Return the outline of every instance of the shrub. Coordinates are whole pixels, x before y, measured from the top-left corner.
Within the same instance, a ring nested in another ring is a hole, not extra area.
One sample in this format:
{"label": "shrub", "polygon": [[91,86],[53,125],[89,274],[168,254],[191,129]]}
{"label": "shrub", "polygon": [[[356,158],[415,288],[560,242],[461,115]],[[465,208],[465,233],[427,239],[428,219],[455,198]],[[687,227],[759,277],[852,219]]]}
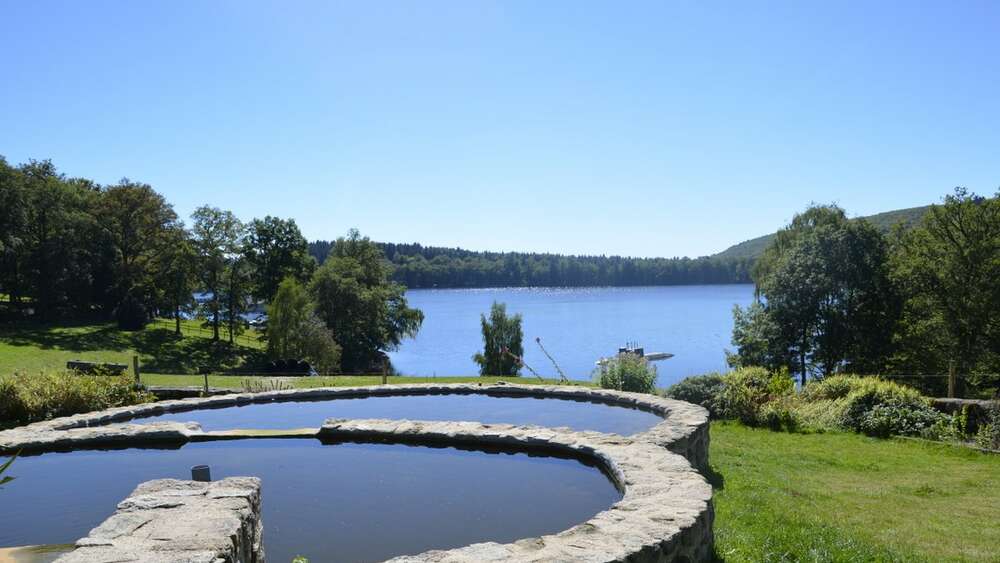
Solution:
{"label": "shrub", "polygon": [[1000,450],[1000,405],[991,408],[981,424],[978,432],[976,436],[976,444],[980,447],[995,450]]}
{"label": "shrub", "polygon": [[857,431],[873,436],[884,437],[895,435],[920,435],[926,430],[940,423],[947,423],[946,416],[929,407],[916,407],[907,405],[877,404],[853,422]]}
{"label": "shrub", "polygon": [[937,421],[920,431],[919,436],[925,439],[937,441],[950,441],[961,440],[966,436],[961,430],[961,425],[957,420],[958,417],[954,416],[945,415],[945,418]]}
{"label": "shrub", "polygon": [[801,425],[798,413],[796,398],[792,395],[787,395],[768,402],[763,405],[760,410],[759,417],[760,423],[773,430],[797,431]]}
{"label": "shrub", "polygon": [[802,393],[803,397],[806,401],[832,400],[844,398],[859,385],[863,378],[852,375],[838,375],[827,377],[821,380],[812,382],[804,388]]}
{"label": "shrub", "polygon": [[655,387],[656,373],[656,368],[645,359],[635,354],[624,353],[610,359],[595,371],[595,378],[601,388],[644,393],[653,393]]}
{"label": "shrub", "polygon": [[721,415],[720,406],[721,395],[724,385],[724,376],[718,373],[710,373],[702,375],[689,377],[669,387],[664,394],[668,397],[700,405],[708,410],[713,418],[717,418]]}
{"label": "shrub", "polygon": [[891,435],[917,435],[941,421],[945,421],[948,417],[932,408],[929,401],[914,389],[891,382],[873,378],[855,378],[850,393],[843,399],[846,403],[842,418],[842,425],[847,428],[870,435],[883,437]]}
{"label": "shrub", "polygon": [[0,377],[0,425],[7,426],[18,425],[96,410],[155,401],[155,396],[136,387],[133,380],[127,375],[85,375],[70,371],[57,371],[30,375],[19,373]]}
{"label": "shrub", "polygon": [[724,376],[724,385],[720,396],[719,409],[722,416],[737,419],[747,425],[756,426],[762,423],[762,408],[768,402],[791,394],[794,389],[794,383],[787,372],[772,373],[763,368],[755,367],[746,367],[734,370]]}

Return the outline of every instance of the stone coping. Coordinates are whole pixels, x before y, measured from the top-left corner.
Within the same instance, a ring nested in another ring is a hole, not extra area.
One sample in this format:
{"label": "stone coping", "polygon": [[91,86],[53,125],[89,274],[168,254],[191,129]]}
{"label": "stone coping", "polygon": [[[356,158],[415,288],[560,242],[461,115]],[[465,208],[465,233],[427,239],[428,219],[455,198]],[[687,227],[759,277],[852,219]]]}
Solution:
{"label": "stone coping", "polygon": [[[589,520],[558,533],[506,543],[485,542],[454,549],[433,551],[393,558],[396,563],[447,563],[489,561],[579,561],[596,562],[709,561],[713,553],[713,524],[712,487],[684,458],[648,441],[591,431],[469,422],[446,422],[374,419],[370,420],[327,419],[320,428],[291,430],[284,437],[316,437],[329,442],[381,442],[468,447],[498,447],[521,450],[538,450],[592,460],[604,469],[622,493],[621,499]],[[194,440],[212,440],[275,436],[248,431],[203,432],[195,425],[167,422],[148,425],[113,425],[105,428],[126,432],[158,432],[164,435],[172,433]],[[119,505],[119,512],[78,543],[95,556],[113,547],[128,550],[142,547],[141,540],[115,540],[122,545],[109,547],[105,531],[118,529],[115,517],[127,525],[135,515],[118,515],[141,505],[127,501]],[[77,440],[101,428],[78,428],[59,433],[78,436]],[[144,484],[132,494],[145,498]],[[133,550],[136,560],[145,560],[140,552]],[[82,558],[65,561],[97,561]]]}
{"label": "stone coping", "polygon": [[464,422],[443,422],[328,419],[318,433],[323,439],[368,441],[377,440],[408,443],[503,446],[522,449],[543,448],[560,453],[593,459],[605,467],[623,494],[621,500],[587,521],[559,533],[502,544],[494,542],[479,543],[455,549],[433,551],[392,559],[397,563],[505,561],[708,561],[713,553],[711,486],[684,458],[649,442],[603,433],[565,429]]}
{"label": "stone coping", "polygon": [[101,443],[186,442],[194,435],[205,434],[197,424],[131,422],[127,424],[116,424],[114,430],[106,425],[157,414],[280,401],[331,400],[340,398],[448,394],[479,394],[508,397],[529,397],[586,401],[642,409],[661,416],[665,419],[651,428],[631,437],[659,445],[684,456],[697,468],[707,467],[708,435],[708,412],[700,406],[653,395],[574,386],[554,386],[511,384],[478,384],[472,383],[446,384],[424,383],[416,384],[299,389],[251,393],[240,393],[208,397],[164,401],[104,410],[44,421],[0,432],[0,453],[20,450],[39,450],[72,448],[74,444],[92,445]]}
{"label": "stone coping", "polygon": [[142,483],[125,499],[118,504],[116,512],[76,543],[76,549],[57,559],[57,563],[103,563],[133,561],[156,563],[263,563],[261,508],[261,480],[253,477],[231,477],[216,482],[202,482],[161,479]]}

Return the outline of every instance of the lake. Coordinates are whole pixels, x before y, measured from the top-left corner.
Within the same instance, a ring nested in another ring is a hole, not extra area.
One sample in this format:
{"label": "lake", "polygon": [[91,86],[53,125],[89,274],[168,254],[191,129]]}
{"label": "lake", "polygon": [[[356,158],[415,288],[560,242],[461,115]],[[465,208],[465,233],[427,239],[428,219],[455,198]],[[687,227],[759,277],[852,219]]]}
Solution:
{"label": "lake", "polygon": [[[399,350],[390,354],[394,367],[403,375],[440,376],[476,375],[479,367],[470,358],[482,348],[480,313],[488,313],[493,301],[505,302],[509,313],[523,314],[525,362],[545,377],[557,377],[557,372],[535,342],[537,336],[570,379],[589,379],[599,358],[613,354],[628,341],[638,342],[648,352],[670,352],[675,357],[657,362],[658,386],[667,386],[687,376],[726,369],[724,350],[731,349],[732,309],[734,304],[745,306],[753,300],[753,285],[722,285],[649,287],[449,289],[435,290],[411,290],[406,293],[411,306],[421,309],[426,317],[417,338],[405,340]],[[522,375],[531,377],[529,370],[522,370]]]}

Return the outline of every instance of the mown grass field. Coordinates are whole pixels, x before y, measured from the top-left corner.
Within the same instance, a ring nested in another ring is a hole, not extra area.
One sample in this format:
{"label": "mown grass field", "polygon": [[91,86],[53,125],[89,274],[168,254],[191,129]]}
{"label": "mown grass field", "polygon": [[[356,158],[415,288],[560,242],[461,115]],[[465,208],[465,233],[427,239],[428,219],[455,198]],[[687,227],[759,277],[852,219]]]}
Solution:
{"label": "mown grass field", "polygon": [[[234,345],[224,342],[229,334],[222,330],[222,343],[211,342],[211,330],[203,327],[200,321],[182,321],[182,337],[175,336],[173,321],[159,320],[142,331],[122,332],[112,323],[92,323],[67,326],[30,325],[0,329],[0,373],[24,372],[29,373],[63,369],[69,360],[123,363],[131,366],[132,356],[138,354],[140,358],[142,382],[147,385],[170,386],[199,386],[204,384],[204,376],[196,374],[203,365],[217,373],[209,375],[209,385],[213,387],[241,388],[246,379],[264,382],[279,381],[288,386],[303,387],[347,386],[381,384],[381,375],[310,377],[244,377],[218,374],[224,370],[247,365],[262,365],[264,361],[264,345],[255,331],[251,330],[238,336]],[[486,377],[472,376],[466,377],[411,377],[395,376],[388,379],[390,383],[461,382],[490,383],[515,380],[520,383],[559,383],[556,379]],[[573,382],[582,385],[592,385],[588,382]]]}
{"label": "mown grass field", "polygon": [[[131,365],[133,355],[139,355],[143,371],[153,373],[197,373],[201,365],[221,370],[263,360],[263,344],[254,330],[238,335],[235,345],[231,346],[226,342],[212,342],[210,330],[202,327],[200,321],[182,321],[182,337],[175,336],[173,321],[159,320],[143,330],[132,332],[121,331],[112,323],[83,323],[71,325],[51,325],[29,324],[13,327],[8,325],[0,328],[0,373],[19,371],[30,373],[65,368],[66,362],[72,360],[121,363]],[[229,335],[223,330],[220,336],[224,341]]]}
{"label": "mown grass field", "polygon": [[791,561],[1000,561],[1000,457],[950,445],[874,439],[847,433],[795,434],[748,428],[735,423],[717,422],[712,424],[710,457],[715,473],[716,539],[718,556],[729,562]]}

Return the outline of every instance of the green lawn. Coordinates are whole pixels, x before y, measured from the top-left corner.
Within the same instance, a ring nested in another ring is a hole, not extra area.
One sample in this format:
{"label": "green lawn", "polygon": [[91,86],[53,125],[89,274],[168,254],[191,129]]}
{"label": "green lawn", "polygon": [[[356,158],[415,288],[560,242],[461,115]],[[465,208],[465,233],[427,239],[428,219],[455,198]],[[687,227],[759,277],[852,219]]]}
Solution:
{"label": "green lawn", "polygon": [[715,474],[716,538],[718,555],[728,561],[1000,561],[1000,457],[954,446],[874,439],[852,434],[794,434],[747,428],[736,423],[712,424],[710,457]]}
{"label": "green lawn", "polygon": [[[263,346],[254,331],[239,335],[235,346],[211,341],[211,331],[201,327],[200,321],[183,321],[182,326],[183,337],[178,337],[173,333],[173,321],[160,320],[141,331],[131,332],[120,331],[113,323],[85,323],[73,325],[22,325],[15,328],[6,327],[0,328],[0,373],[9,373],[15,371],[34,372],[64,368],[68,360],[79,360],[131,364],[132,355],[139,354],[143,371],[157,373],[196,373],[201,365],[221,370],[263,360]],[[224,339],[228,336],[224,330],[220,336]]]}
{"label": "green lawn", "polygon": [[[133,354],[140,355],[142,382],[148,385],[179,386],[203,385],[204,377],[196,374],[200,366],[207,366],[217,373],[241,365],[262,365],[264,345],[254,330],[240,335],[233,347],[226,342],[212,343],[210,330],[202,327],[200,321],[182,321],[182,337],[175,336],[173,321],[160,319],[142,331],[130,332],[119,331],[113,323],[92,323],[67,326],[31,325],[0,329],[0,373],[19,371],[30,373],[64,368],[67,361],[77,359],[89,361],[122,363],[130,365]],[[281,378],[255,377],[249,379],[264,381],[278,380],[289,386],[303,387],[369,385],[381,383],[381,375],[364,376],[294,377]],[[511,378],[470,376],[466,377],[390,377],[390,383],[457,382],[491,383],[501,381],[556,384],[559,380],[530,377]],[[209,375],[209,386],[240,388],[247,377]],[[573,382],[589,386],[590,382]],[[222,339],[228,335],[223,331]]]}

